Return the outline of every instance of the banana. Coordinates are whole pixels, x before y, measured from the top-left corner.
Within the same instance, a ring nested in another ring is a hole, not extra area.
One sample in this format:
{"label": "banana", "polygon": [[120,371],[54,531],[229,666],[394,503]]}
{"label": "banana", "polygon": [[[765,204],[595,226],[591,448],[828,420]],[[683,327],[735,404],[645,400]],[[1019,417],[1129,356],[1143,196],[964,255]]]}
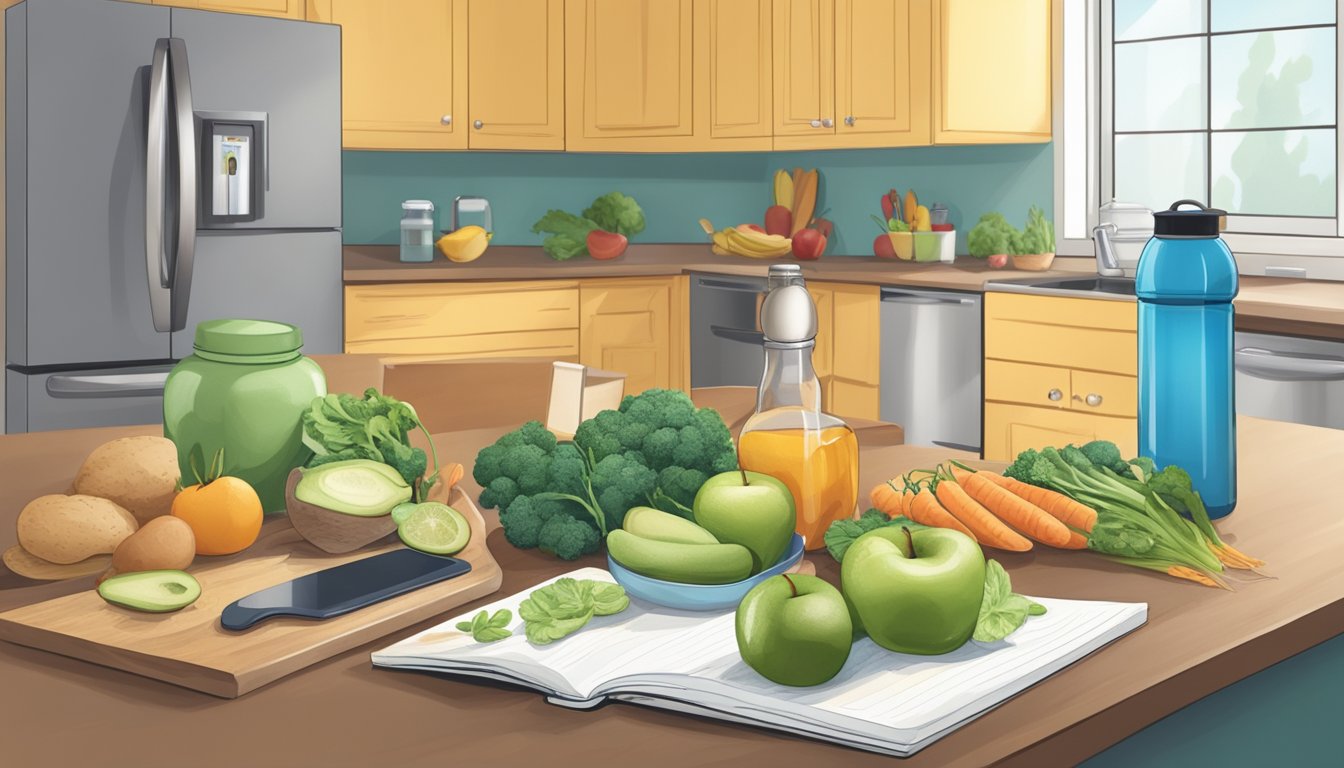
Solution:
{"label": "banana", "polygon": [[781,169],[776,171],[774,178],[774,194],[775,204],[791,208],[793,203],[794,193],[794,188],[793,179],[788,171]]}
{"label": "banana", "polygon": [[750,258],[775,258],[789,254],[791,250],[791,239],[778,235],[770,235],[753,229],[744,224],[715,231],[708,221],[702,220],[702,225],[709,232],[712,242],[712,252],[717,255],[738,255]]}

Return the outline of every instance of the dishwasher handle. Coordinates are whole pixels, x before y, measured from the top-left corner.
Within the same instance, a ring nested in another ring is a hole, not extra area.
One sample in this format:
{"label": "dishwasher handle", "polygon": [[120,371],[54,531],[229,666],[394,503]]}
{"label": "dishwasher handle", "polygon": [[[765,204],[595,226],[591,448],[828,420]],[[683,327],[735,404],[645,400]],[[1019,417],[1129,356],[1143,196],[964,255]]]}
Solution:
{"label": "dishwasher handle", "polygon": [[934,304],[965,305],[975,305],[980,298],[975,295],[938,292],[910,291],[888,288],[882,288],[880,293],[881,301],[893,303],[929,305]]}
{"label": "dishwasher handle", "polygon": [[752,279],[739,281],[719,278],[697,277],[698,285],[704,288],[758,294],[766,292],[765,280]]}
{"label": "dishwasher handle", "polygon": [[764,343],[764,332],[715,325],[711,325],[710,330],[713,335],[727,340],[740,342],[761,347]]}
{"label": "dishwasher handle", "polygon": [[1333,381],[1344,380],[1344,358],[1305,355],[1281,352],[1255,347],[1243,347],[1235,350],[1235,367],[1237,371],[1262,378],[1284,381]]}
{"label": "dishwasher handle", "polygon": [[46,388],[48,395],[57,398],[101,399],[99,398],[158,396],[163,396],[168,371],[144,373],[89,375],[52,375],[47,379]]}

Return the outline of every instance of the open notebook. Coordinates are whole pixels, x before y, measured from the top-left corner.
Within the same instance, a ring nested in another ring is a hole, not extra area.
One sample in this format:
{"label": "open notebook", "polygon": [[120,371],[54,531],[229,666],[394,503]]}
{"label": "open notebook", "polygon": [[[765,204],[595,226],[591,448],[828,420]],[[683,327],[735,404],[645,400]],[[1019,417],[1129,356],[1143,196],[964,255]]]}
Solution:
{"label": "open notebook", "polygon": [[[595,618],[582,630],[547,646],[534,646],[524,638],[517,607],[531,590],[489,604],[490,612],[506,607],[513,612],[512,637],[485,645],[454,628],[471,615],[459,616],[372,654],[374,665],[488,678],[539,689],[555,704],[585,709],[613,699],[779,730],[890,755],[907,756],[1028,687],[1145,623],[1147,604],[1080,601],[1033,598],[1048,608],[1046,616],[1034,617],[1005,641],[981,645],[972,641],[953,653],[932,657],[891,653],[865,638],[857,642],[838,677],[814,688],[781,687],[761,677],[741,660],[736,645],[733,612],[699,613],[662,608],[636,599],[621,614]],[[605,569],[585,568],[566,574],[577,579],[614,580]]]}

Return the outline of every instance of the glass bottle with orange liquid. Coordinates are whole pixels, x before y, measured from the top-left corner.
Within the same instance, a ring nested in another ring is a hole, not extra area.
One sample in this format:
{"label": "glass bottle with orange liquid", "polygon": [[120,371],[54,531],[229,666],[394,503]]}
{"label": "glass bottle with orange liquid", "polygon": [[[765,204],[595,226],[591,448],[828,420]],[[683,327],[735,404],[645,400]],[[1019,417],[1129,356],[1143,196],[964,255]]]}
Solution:
{"label": "glass bottle with orange liquid", "polygon": [[811,363],[817,327],[816,310],[795,265],[781,265],[770,267],[771,289],[762,305],[761,316],[766,361],[755,413],[744,426],[739,437],[740,464],[746,469],[770,475],[784,482],[794,497],[797,516],[796,531],[804,537],[806,550],[824,547],[824,533],[833,521],[852,517],[858,497],[858,447],[855,433],[842,419],[822,411],[820,383]]}

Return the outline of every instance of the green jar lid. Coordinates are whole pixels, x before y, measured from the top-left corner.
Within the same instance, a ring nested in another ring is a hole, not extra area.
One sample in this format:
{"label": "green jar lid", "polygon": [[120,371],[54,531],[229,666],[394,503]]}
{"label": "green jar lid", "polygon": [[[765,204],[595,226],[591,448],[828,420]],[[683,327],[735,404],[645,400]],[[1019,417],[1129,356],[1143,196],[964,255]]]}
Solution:
{"label": "green jar lid", "polygon": [[217,319],[200,322],[195,329],[194,345],[195,351],[211,354],[250,356],[268,356],[296,353],[303,345],[302,330],[294,325],[274,321],[239,319]]}

